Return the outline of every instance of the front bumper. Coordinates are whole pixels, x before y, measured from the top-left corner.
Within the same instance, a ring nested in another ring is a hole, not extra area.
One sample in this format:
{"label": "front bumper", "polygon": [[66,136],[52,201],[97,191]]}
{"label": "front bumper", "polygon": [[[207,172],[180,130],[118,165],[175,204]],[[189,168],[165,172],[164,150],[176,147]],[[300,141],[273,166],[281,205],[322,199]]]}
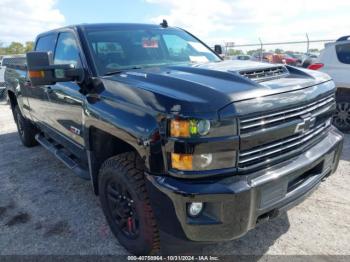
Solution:
{"label": "front bumper", "polygon": [[[239,175],[217,179],[195,180],[182,179],[170,177],[147,175],[147,185],[152,205],[160,230],[166,234],[174,236],[175,238],[195,241],[212,242],[230,240],[240,237],[256,226],[260,222],[276,216],[281,212],[294,206],[306,198],[324,178],[336,171],[342,149],[343,135],[333,127],[322,141],[302,154],[292,159],[269,168],[246,175]],[[201,215],[196,218],[192,218],[187,215],[187,204],[192,202],[204,202],[205,206]]]}

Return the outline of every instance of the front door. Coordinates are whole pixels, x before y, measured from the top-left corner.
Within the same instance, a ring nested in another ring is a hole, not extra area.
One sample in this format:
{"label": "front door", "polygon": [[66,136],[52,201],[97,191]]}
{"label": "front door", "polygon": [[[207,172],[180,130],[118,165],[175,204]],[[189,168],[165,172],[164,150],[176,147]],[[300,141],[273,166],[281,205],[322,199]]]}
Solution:
{"label": "front door", "polygon": [[[50,126],[60,135],[61,143],[73,146],[72,151],[77,152],[74,150],[83,150],[84,146],[82,119],[83,117],[83,103],[85,96],[80,93],[80,86],[75,82],[61,82],[51,86],[50,90],[47,92],[49,97],[50,106],[49,110],[50,122]],[[58,37],[54,57],[54,64],[72,64],[78,68],[82,66],[80,58],[78,45],[75,36],[74,32],[70,31],[65,32],[61,32]]]}
{"label": "front door", "polygon": [[[23,94],[28,100],[29,112],[33,120],[42,126],[46,127],[50,124],[48,120],[49,117],[48,112],[49,106],[50,108],[48,97],[48,91],[50,90],[50,86],[43,85],[41,86],[33,86],[29,80],[24,83],[23,88]],[[53,54],[55,46],[57,37],[57,33],[49,33],[49,34],[39,37],[36,43],[35,51],[52,52]]]}

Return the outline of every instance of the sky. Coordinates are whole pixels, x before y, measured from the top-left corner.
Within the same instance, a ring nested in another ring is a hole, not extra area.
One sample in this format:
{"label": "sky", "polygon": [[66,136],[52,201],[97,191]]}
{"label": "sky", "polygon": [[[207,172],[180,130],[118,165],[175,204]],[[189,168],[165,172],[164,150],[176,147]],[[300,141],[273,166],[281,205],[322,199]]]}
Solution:
{"label": "sky", "polygon": [[[159,23],[166,18],[170,26],[182,27],[197,36],[210,45],[218,43],[233,42],[237,44],[258,43],[260,38],[263,42],[302,41],[306,39],[305,34],[308,33],[310,39],[316,40],[323,39],[336,39],[341,36],[350,34],[350,21],[348,17],[350,12],[350,0],[268,0],[264,1],[252,0],[128,0],[44,0],[0,0],[0,42],[7,44],[12,41],[23,42],[33,40],[38,33],[51,29],[70,24],[107,22]],[[293,46],[289,45],[283,48],[305,49],[305,44]],[[314,44],[310,47],[320,48],[321,44]]]}

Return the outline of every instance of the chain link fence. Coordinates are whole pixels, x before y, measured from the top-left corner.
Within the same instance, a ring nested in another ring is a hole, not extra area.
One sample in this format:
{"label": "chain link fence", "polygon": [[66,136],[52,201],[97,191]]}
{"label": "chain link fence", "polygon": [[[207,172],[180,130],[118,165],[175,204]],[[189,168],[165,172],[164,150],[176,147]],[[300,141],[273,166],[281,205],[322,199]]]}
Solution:
{"label": "chain link fence", "polygon": [[263,60],[265,52],[276,54],[281,54],[286,53],[293,54],[298,54],[303,55],[313,53],[318,54],[321,49],[323,49],[325,44],[330,42],[334,42],[334,39],[318,39],[314,40],[309,38],[308,34],[305,35],[305,40],[297,41],[289,41],[265,42],[260,38],[254,43],[242,44],[234,42],[225,42],[223,46],[224,46],[224,53],[225,57],[235,56],[240,55],[254,55],[262,60]]}

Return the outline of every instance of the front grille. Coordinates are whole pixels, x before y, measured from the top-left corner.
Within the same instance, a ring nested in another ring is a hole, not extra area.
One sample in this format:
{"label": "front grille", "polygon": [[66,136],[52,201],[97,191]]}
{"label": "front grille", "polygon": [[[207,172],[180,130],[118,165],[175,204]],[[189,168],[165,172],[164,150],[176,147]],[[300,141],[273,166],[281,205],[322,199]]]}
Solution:
{"label": "front grille", "polygon": [[270,67],[261,69],[248,70],[240,71],[239,73],[243,76],[252,80],[259,82],[270,80],[276,78],[281,78],[286,76],[289,74],[288,69],[284,66],[278,66],[274,67]]}
{"label": "front grille", "polygon": [[0,87],[5,87],[5,82],[0,82]]}
{"label": "front grille", "polygon": [[240,151],[238,162],[238,167],[244,169],[251,169],[259,167],[263,165],[271,165],[284,160],[287,158],[306,150],[321,140],[323,136],[330,127],[332,110],[334,110],[335,104],[334,95],[330,95],[315,102],[289,109],[277,112],[255,117],[240,119],[240,134],[247,135],[252,139],[267,130],[273,130],[277,134],[279,131],[279,127],[284,125],[302,122],[303,116],[307,115],[309,119],[313,119],[313,125],[306,129],[293,132],[289,136],[269,142],[263,143],[244,150]]}
{"label": "front grille", "polygon": [[241,134],[249,133],[255,131],[261,130],[262,128],[266,128],[279,125],[282,123],[288,122],[296,119],[300,119],[301,116],[308,114],[311,114],[314,118],[330,110],[334,106],[335,100],[334,95],[330,95],[317,101],[310,103],[306,105],[293,108],[277,112],[271,113],[266,115],[243,119],[240,120],[240,128]]}

